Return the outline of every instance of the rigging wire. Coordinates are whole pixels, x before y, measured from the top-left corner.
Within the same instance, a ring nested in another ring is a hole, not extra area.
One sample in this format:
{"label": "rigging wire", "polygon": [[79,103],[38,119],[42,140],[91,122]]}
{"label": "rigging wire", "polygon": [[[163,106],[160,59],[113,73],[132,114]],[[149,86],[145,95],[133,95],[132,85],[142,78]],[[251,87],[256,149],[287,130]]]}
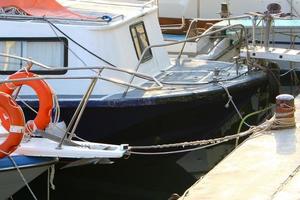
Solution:
{"label": "rigging wire", "polygon": [[78,55],[70,48],[69,47],[61,37],[59,37],[59,36],[52,25],[48,23],[50,28],[51,28],[54,33],[59,40],[63,43],[64,47],[66,47],[79,61],[83,63],[84,66],[88,66],[87,65],[82,58]]}
{"label": "rigging wire", "polygon": [[44,16],[43,20],[48,23],[58,31],[66,37],[75,44],[93,56],[97,58],[107,64],[114,67],[118,67],[117,66],[108,61],[92,52],[92,51],[89,50],[85,47],[79,43],[77,42],[73,39],[67,34],[64,32],[53,23],[45,17]]}

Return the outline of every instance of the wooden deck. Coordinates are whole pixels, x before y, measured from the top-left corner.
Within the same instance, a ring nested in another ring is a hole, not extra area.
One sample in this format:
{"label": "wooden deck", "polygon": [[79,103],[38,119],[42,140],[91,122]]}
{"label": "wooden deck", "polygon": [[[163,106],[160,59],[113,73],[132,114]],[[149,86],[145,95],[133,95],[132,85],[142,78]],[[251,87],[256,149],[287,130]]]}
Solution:
{"label": "wooden deck", "polygon": [[296,111],[296,116],[297,128],[269,131],[257,137],[248,139],[230,154],[206,175],[189,189],[186,192],[179,200],[251,200],[268,200],[272,199],[281,200],[293,200],[300,199],[300,110],[300,95],[295,99]]}

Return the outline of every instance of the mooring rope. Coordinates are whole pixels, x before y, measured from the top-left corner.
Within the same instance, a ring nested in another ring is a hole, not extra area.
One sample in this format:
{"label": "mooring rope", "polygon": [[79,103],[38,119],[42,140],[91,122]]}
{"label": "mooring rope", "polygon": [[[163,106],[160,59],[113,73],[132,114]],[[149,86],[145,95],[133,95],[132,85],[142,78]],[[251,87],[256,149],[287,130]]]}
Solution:
{"label": "mooring rope", "polygon": [[291,180],[299,173],[300,169],[300,165],[298,165],[295,169],[284,181],[285,182],[282,182],[273,194],[272,193],[271,199],[274,199],[278,193],[282,191],[287,184],[290,183]]}
{"label": "mooring rope", "polygon": [[[146,146],[129,146],[128,154],[145,155],[161,155],[174,154],[187,152],[194,151],[214,146],[223,143],[253,134],[257,134],[256,135],[260,134],[270,128],[272,123],[269,122],[271,121],[266,121],[266,122],[258,126],[254,126],[249,129],[249,130],[242,132],[238,134],[230,135],[224,137],[212,139],[204,140],[200,140],[188,142],[175,143],[171,144],[154,145]],[[174,148],[186,148],[189,147],[193,147],[195,148],[170,151],[151,152],[135,151],[136,150],[146,150]],[[193,146],[198,146],[200,147],[195,147]]]}
{"label": "mooring rope", "polygon": [[[286,128],[295,126],[295,117],[287,118],[278,118],[278,113],[275,113],[272,118],[257,126],[252,126],[247,130],[243,132],[239,132],[236,134],[230,135],[223,137],[213,139],[203,140],[199,140],[188,142],[184,142],[168,144],[155,145],[143,146],[129,146],[128,154],[145,155],[164,155],[181,153],[194,151],[214,146],[223,143],[233,140],[237,140],[242,137],[253,135],[259,135],[267,131],[275,129]],[[169,151],[149,152],[143,152],[146,150],[157,150],[173,148],[187,148],[192,146],[193,148]],[[256,114],[267,110],[272,107],[268,107],[260,111],[254,112]],[[143,151],[135,151],[137,150],[145,150]],[[194,147],[198,145],[200,147]]]}
{"label": "mooring rope", "polygon": [[[225,85],[220,82],[217,83],[225,90],[225,91],[228,97],[228,101],[225,105],[226,109],[227,108],[229,107],[229,103],[231,103],[233,106],[235,110],[239,116],[242,121],[243,117],[236,105],[234,101],[233,102],[233,98],[228,89]],[[249,127],[251,127],[250,125],[245,122],[243,123]]]}
{"label": "mooring rope", "polygon": [[[273,108],[273,106],[270,106],[268,107],[258,111],[253,112],[245,116],[241,121],[238,128],[237,135],[240,133],[243,123],[244,125],[245,120],[252,116],[259,114],[263,112],[265,112]],[[236,139],[235,147],[237,147],[238,146],[239,138],[238,136]]]}

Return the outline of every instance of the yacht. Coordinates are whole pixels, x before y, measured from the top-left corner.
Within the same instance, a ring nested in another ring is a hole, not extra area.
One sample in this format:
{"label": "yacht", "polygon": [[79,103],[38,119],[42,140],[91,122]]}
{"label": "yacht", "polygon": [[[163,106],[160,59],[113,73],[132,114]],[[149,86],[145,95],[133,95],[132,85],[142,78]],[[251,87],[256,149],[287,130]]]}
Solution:
{"label": "yacht", "polygon": [[[1,27],[5,27],[0,33],[0,49],[2,53],[0,74],[2,79],[9,79],[11,74],[23,69],[26,63],[6,54],[11,54],[36,61],[29,71],[37,74],[51,86],[57,97],[60,108],[60,119],[71,125],[67,132],[70,135],[84,138],[94,142],[117,143],[127,143],[131,145],[144,145],[168,143],[198,139],[206,139],[224,135],[244,114],[264,107],[270,103],[277,91],[271,76],[260,70],[254,65],[245,65],[243,59],[233,63],[217,61],[211,61],[181,56],[173,58],[168,55],[165,47],[173,44],[165,44],[157,17],[157,6],[155,1],[136,1],[122,2],[108,1],[40,0],[36,1],[30,0],[24,5],[23,0],[8,0],[0,2],[1,11],[0,20]],[[29,87],[22,87],[17,99],[26,114],[26,119],[33,119],[36,114],[27,107],[38,108],[39,103],[36,95]],[[73,112],[80,118],[80,123],[74,119]]]}

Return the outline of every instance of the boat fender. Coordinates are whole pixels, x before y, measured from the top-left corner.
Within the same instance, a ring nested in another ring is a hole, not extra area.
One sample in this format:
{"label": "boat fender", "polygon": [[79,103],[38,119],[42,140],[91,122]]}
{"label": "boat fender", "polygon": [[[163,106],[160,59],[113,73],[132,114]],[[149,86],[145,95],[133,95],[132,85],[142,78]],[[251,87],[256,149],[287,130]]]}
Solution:
{"label": "boat fender", "polygon": [[8,128],[9,134],[7,138],[0,145],[0,158],[2,158],[8,155],[13,152],[17,148],[21,141],[23,137],[24,133],[25,121],[23,112],[20,106],[13,100],[11,96],[5,93],[1,92],[0,93],[0,105],[1,111],[2,111],[6,114],[9,119],[9,123]]}
{"label": "boat fender", "polygon": [[111,22],[112,21],[112,17],[107,15],[104,15],[100,18],[103,20],[107,22]]}
{"label": "boat fender", "polygon": [[[34,120],[31,120],[27,122],[26,128],[28,132],[32,132],[36,130],[36,129],[43,130],[48,126],[51,120],[51,116],[53,105],[53,93],[51,87],[43,80],[21,80],[16,82],[6,83],[0,85],[0,92],[3,92],[7,94],[12,95],[15,90],[19,87],[23,85],[29,86],[30,87],[34,90],[37,95],[39,102],[39,108],[36,116]],[[8,79],[12,80],[14,79],[18,79],[31,78],[38,77],[38,75],[34,74],[34,73],[22,71],[23,72],[17,72],[9,76]],[[7,130],[7,122],[6,122],[2,124]],[[3,122],[3,117],[4,116],[0,117]]]}

